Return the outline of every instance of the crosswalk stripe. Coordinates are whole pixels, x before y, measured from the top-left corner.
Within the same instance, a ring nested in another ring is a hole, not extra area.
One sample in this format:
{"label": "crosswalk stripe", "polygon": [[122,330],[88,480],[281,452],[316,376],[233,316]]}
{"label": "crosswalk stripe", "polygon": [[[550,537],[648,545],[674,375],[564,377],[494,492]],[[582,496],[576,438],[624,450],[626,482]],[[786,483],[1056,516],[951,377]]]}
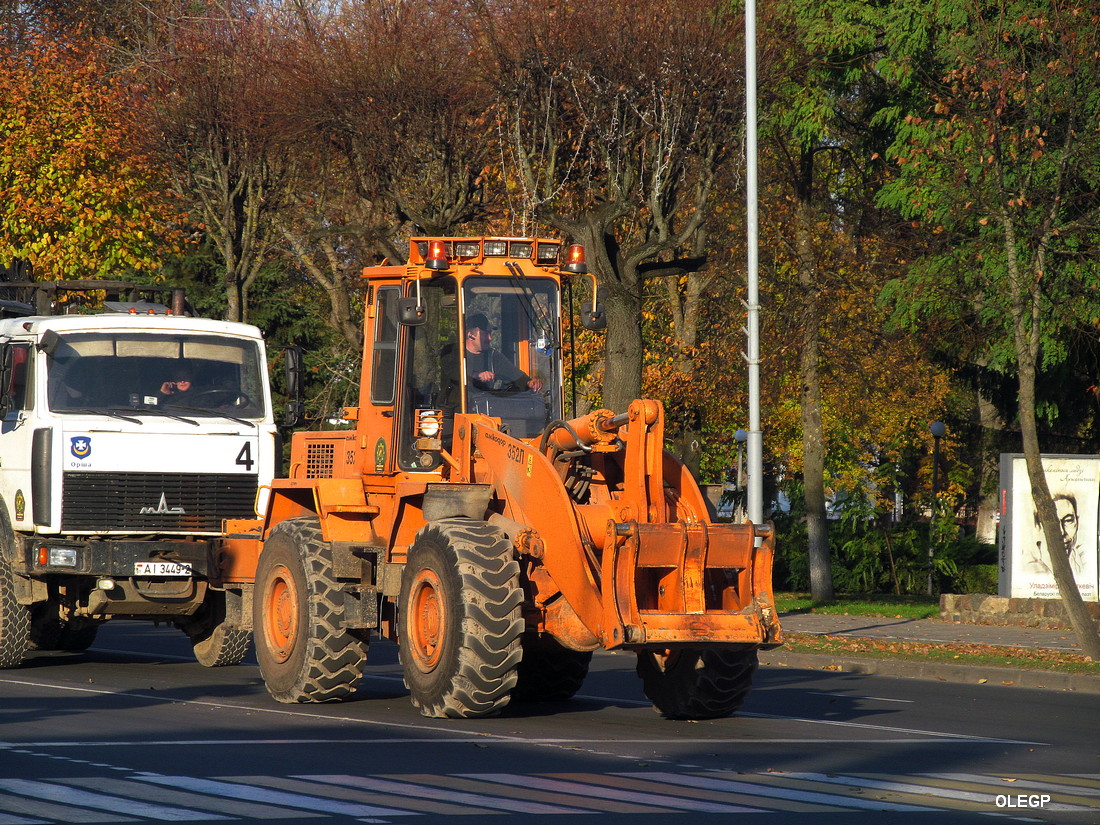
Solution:
{"label": "crosswalk stripe", "polygon": [[[599,812],[619,814],[667,814],[673,811],[669,808],[653,806],[592,797],[579,800],[572,795],[541,790],[525,786],[500,785],[452,775],[428,775],[416,781],[437,786],[514,799],[545,802],[553,805],[572,806],[582,804],[585,809]],[[389,778],[400,779],[409,777],[395,776]]]}
{"label": "crosswalk stripe", "polygon": [[258,819],[300,819],[310,817],[322,817],[326,814],[276,807],[255,802],[243,802],[157,786],[152,786],[128,780],[99,777],[58,779],[53,781],[94,788],[115,794],[137,796],[145,800],[184,806],[201,810],[210,810],[229,815]]}
{"label": "crosswalk stripe", "polygon": [[0,814],[0,825],[51,825],[46,820],[30,819],[22,817]]}
{"label": "crosswalk stripe", "polygon": [[460,815],[497,814],[499,811],[486,808],[461,805],[421,798],[403,798],[398,801],[387,795],[347,786],[323,784],[290,777],[254,776],[250,777],[221,777],[232,781],[278,788],[289,791],[370,804],[399,805],[403,809],[418,813],[433,814],[441,816]]}
{"label": "crosswalk stripe", "polygon": [[44,820],[65,822],[74,825],[91,825],[95,823],[123,823],[136,822],[137,820],[116,814],[61,805],[41,800],[6,794],[0,794],[0,810],[4,811],[18,819],[18,813],[34,818],[26,821],[40,822]]}
{"label": "crosswalk stripe", "polygon": [[0,788],[24,796],[66,804],[109,811],[118,814],[130,814],[160,821],[190,821],[204,819],[225,819],[225,817],[179,808],[152,804],[123,797],[105,795],[45,782],[19,779],[0,779]]}
{"label": "crosswalk stripe", "polygon": [[[987,807],[995,798],[996,792],[992,790],[981,792],[963,791],[929,785],[912,784],[903,781],[883,780],[862,776],[829,775],[812,773],[788,772],[776,772],[776,775],[817,782],[848,785],[922,796],[932,796],[938,799],[974,803]],[[1046,810],[1090,810],[1087,806],[1069,805],[1051,803],[1046,806]]]}
{"label": "crosswalk stripe", "polygon": [[995,777],[964,773],[924,773],[919,776],[997,787],[1003,793],[1019,793],[1025,788],[1038,792],[1064,794],[1079,797],[1100,797],[1100,782],[1072,784],[1072,777],[1060,777],[1025,775],[1004,777],[1000,776]]}
{"label": "crosswalk stripe", "polygon": [[296,778],[337,785],[344,785],[397,795],[436,799],[531,814],[570,814],[593,813],[583,809],[516,800],[459,791],[454,791],[375,777],[364,777],[345,775],[303,775]]}
{"label": "crosswalk stripe", "polygon": [[937,809],[913,805],[861,799],[844,795],[784,788],[729,779],[658,772],[625,772],[619,775],[640,778],[695,788],[716,790],[765,798],[769,800],[778,799],[852,809],[867,809],[903,812],[929,812]]}
{"label": "crosswalk stripe", "polygon": [[138,775],[133,778],[143,781],[218,796],[261,802],[314,811],[357,817],[410,815],[412,812],[383,807],[343,802],[322,797],[297,794],[227,782],[182,776]]}
{"label": "crosswalk stripe", "polygon": [[628,791],[572,781],[573,774],[566,774],[571,779],[561,779],[552,774],[548,777],[508,774],[459,774],[466,777],[504,784],[518,784],[522,786],[562,792],[585,797],[590,796],[644,804],[649,804],[676,810],[685,810],[701,812],[734,813],[760,812],[764,809],[746,806],[697,801],[680,797],[633,791]]}

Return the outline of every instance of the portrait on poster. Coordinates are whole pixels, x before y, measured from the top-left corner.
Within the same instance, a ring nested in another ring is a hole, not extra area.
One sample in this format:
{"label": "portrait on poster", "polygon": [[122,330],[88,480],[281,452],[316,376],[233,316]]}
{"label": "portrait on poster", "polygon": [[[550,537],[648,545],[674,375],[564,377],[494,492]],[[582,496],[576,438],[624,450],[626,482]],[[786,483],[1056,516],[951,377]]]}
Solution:
{"label": "portrait on poster", "polygon": [[[1100,461],[1091,456],[1075,457],[1043,457],[1043,465],[1059,521],[1060,545],[1057,549],[1066,554],[1082,597],[1093,601],[1097,600],[1097,538],[1100,503]],[[1058,589],[1053,574],[1044,536],[1032,498],[1025,459],[1013,456],[1011,470],[1012,490],[1011,596],[1027,598],[1058,598]]]}

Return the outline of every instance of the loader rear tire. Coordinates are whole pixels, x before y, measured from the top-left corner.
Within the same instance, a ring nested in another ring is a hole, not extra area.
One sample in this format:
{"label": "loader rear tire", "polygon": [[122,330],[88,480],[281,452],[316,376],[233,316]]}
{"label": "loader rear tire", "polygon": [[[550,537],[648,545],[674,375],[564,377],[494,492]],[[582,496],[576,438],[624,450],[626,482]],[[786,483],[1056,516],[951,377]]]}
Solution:
{"label": "loader rear tire", "polygon": [[589,669],[592,653],[572,650],[561,645],[552,636],[526,632],[522,638],[523,657],[517,669],[518,681],[512,695],[518,701],[560,701],[572,698],[581,687]]}
{"label": "loader rear tire", "polygon": [[264,544],[257,568],[253,608],[256,655],[267,689],[276,700],[286,703],[306,703],[339,701],[354,693],[367,660],[368,639],[341,626],[343,596],[334,578],[331,548],[322,538],[319,522],[310,516],[283,521],[276,526]]}
{"label": "loader rear tire", "polygon": [[30,620],[30,609],[17,601],[12,569],[0,549],[0,668],[17,668],[23,661],[31,647]]}
{"label": "loader rear tire", "polygon": [[638,655],[637,673],[641,677],[645,694],[657,711],[667,718],[689,720],[727,717],[739,709],[748,694],[758,663],[756,647],[741,648],[711,648],[675,650],[668,652],[641,651]]}
{"label": "loader rear tire", "polygon": [[520,638],[524,626],[521,612],[522,592],[519,585],[519,565],[512,555],[511,543],[498,529],[483,522],[457,518],[434,521],[420,530],[412,546],[404,572],[399,605],[399,648],[406,686],[410,689],[412,703],[425,716],[437,718],[474,718],[498,714],[507,704],[517,679],[516,670],[521,658]]}

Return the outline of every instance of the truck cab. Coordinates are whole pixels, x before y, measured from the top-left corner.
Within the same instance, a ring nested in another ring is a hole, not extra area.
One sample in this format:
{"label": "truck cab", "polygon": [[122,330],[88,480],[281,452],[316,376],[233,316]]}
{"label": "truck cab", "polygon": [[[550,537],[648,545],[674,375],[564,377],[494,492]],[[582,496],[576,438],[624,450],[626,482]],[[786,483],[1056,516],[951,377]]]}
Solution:
{"label": "truck cab", "polygon": [[0,665],[16,666],[29,648],[78,649],[89,645],[100,622],[114,617],[147,618],[175,623],[190,636],[202,664],[228,664],[244,656],[249,634],[226,625],[227,609],[216,547],[225,519],[255,518],[274,472],[277,445],[262,336],[254,326],[178,315],[148,303],[138,310],[88,315],[34,315],[0,319],[0,586],[13,594],[0,615]]}

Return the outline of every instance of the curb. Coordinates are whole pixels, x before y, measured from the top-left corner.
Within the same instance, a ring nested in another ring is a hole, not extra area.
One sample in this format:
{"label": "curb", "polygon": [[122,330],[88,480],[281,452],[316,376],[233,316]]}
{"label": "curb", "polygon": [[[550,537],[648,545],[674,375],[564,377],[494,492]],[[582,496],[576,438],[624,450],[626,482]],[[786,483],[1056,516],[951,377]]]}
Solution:
{"label": "curb", "polygon": [[1010,686],[1100,694],[1100,679],[1094,676],[1037,670],[1028,670],[970,665],[958,665],[905,660],[856,657],[837,657],[826,654],[789,653],[777,650],[759,652],[760,665],[767,666],[919,679],[964,684],[985,684],[993,686]]}

